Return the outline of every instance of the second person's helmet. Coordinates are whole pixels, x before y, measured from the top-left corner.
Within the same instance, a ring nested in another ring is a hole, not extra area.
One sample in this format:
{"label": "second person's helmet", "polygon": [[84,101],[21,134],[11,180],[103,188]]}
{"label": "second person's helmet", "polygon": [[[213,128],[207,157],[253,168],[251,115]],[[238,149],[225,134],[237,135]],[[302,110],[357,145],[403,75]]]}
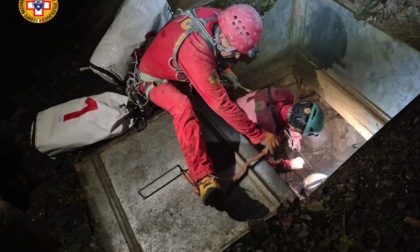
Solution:
{"label": "second person's helmet", "polygon": [[232,6],[221,12],[218,16],[218,23],[222,31],[230,43],[236,50],[242,54],[247,54],[250,56],[255,53],[257,45],[261,37],[263,27],[261,18],[259,14],[252,6],[245,4],[237,4]]}
{"label": "second person's helmet", "polygon": [[325,114],[320,106],[313,102],[305,101],[301,101],[293,106],[291,114],[287,122],[294,127],[300,129],[303,135],[308,136],[312,135],[316,136],[322,131],[325,126]]}

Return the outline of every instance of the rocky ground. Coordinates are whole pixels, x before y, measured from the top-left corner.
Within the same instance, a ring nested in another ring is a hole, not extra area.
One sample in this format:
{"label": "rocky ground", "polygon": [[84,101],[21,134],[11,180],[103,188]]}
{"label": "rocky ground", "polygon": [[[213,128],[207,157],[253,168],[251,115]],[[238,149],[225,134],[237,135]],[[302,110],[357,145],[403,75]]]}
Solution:
{"label": "rocky ground", "polygon": [[[78,71],[86,65],[86,56],[83,45],[95,45],[94,40],[86,42],[93,11],[99,1],[87,1],[75,1],[74,5],[62,2],[61,8],[70,10],[57,17],[55,25],[47,24],[35,27],[18,15],[10,20],[15,24],[16,32],[5,53],[9,61],[8,73],[14,80],[9,93],[3,92],[1,109],[2,165],[0,177],[0,197],[18,208],[50,238],[61,243],[60,251],[105,251],[95,239],[95,227],[74,167],[83,150],[50,159],[35,150],[29,143],[30,126],[37,112],[69,100],[106,91],[123,92],[119,88],[107,83],[90,71]],[[253,220],[249,222],[251,232],[226,251],[417,251],[420,247],[420,194],[418,184],[420,180],[419,155],[420,100],[418,96],[411,104],[386,125],[314,193],[306,201],[286,202],[278,209],[277,215],[268,221]],[[23,243],[16,243],[12,251],[17,251]],[[273,1],[258,1],[263,5]],[[41,39],[32,43],[34,37]],[[224,4],[230,1],[219,1]]]}

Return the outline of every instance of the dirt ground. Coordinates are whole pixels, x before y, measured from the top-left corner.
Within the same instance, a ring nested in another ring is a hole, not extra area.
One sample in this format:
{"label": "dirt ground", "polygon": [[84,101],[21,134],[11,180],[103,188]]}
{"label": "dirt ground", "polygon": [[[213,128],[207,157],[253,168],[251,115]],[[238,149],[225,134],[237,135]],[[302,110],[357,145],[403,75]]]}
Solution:
{"label": "dirt ground", "polygon": [[[69,100],[106,91],[124,92],[119,88],[106,82],[90,71],[79,71],[79,67],[87,67],[85,48],[95,44],[95,40],[87,41],[96,8],[100,1],[96,0],[84,1],[78,0],[71,3],[60,2],[62,11],[51,24],[34,26],[22,18],[17,11],[11,18],[16,32],[7,42],[5,53],[8,64],[5,72],[14,79],[8,91],[2,93],[1,122],[2,165],[0,176],[0,198],[14,205],[40,228],[39,232],[60,243],[60,251],[106,251],[95,239],[95,226],[75,170],[74,165],[84,150],[67,154],[51,159],[36,151],[29,143],[29,135],[31,124],[37,112]],[[347,162],[318,190],[305,202],[285,202],[278,210],[278,214],[267,222],[253,220],[248,223],[252,231],[226,251],[417,251],[420,247],[420,194],[418,184],[420,178],[419,165],[419,96],[411,104],[386,125]],[[419,1],[407,1],[390,0],[381,2],[374,8],[359,12],[358,18],[364,19],[419,50]],[[273,1],[218,1],[220,5],[243,2],[252,4],[263,14]],[[370,1],[355,0],[336,1],[355,12]],[[16,242],[9,251],[19,251],[25,244]],[[0,213],[0,223],[4,219]]]}
{"label": "dirt ground", "polygon": [[416,0],[334,0],[338,3],[349,9],[354,13],[354,17],[358,20],[363,20],[373,25],[388,34],[400,40],[410,46],[420,51],[420,1]]}

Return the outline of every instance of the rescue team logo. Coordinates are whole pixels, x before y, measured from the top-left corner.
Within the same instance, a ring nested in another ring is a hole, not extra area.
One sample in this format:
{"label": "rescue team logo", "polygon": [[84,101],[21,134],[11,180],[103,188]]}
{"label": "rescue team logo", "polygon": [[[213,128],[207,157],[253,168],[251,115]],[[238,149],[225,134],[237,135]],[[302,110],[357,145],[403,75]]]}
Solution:
{"label": "rescue team logo", "polygon": [[181,27],[183,30],[187,30],[191,27],[191,23],[193,21],[189,18],[187,19],[186,19],[181,23]]}
{"label": "rescue team logo", "polygon": [[44,23],[49,21],[57,14],[58,8],[58,0],[19,0],[19,5],[18,3],[20,14],[28,21],[34,23]]}
{"label": "rescue team logo", "polygon": [[259,101],[255,103],[255,111],[258,112],[263,111],[266,107],[266,102],[264,101]]}
{"label": "rescue team logo", "polygon": [[216,70],[213,70],[210,75],[208,80],[212,85],[213,83],[213,85],[218,83],[220,82],[219,80],[219,76]]}

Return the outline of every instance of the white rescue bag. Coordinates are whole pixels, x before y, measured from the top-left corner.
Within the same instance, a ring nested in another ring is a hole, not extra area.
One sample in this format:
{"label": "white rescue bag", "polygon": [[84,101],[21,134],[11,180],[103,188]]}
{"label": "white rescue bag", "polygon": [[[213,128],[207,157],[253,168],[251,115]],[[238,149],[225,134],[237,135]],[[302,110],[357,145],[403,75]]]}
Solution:
{"label": "white rescue bag", "polygon": [[169,4],[165,1],[161,0],[125,0],[117,13],[115,18],[105,34],[99,43],[90,59],[89,67],[95,73],[111,84],[120,85],[125,85],[125,80],[129,71],[133,71],[131,64],[137,60],[134,55],[136,50],[142,47],[149,35],[157,33],[172,17]]}
{"label": "white rescue bag", "polygon": [[51,157],[58,154],[75,150],[78,148],[120,135],[132,128],[133,124],[133,119],[126,115],[130,112],[126,107],[128,101],[128,97],[117,93],[109,92],[76,99],[54,106],[38,113],[36,119],[33,121],[31,129],[31,144],[41,152]]}

